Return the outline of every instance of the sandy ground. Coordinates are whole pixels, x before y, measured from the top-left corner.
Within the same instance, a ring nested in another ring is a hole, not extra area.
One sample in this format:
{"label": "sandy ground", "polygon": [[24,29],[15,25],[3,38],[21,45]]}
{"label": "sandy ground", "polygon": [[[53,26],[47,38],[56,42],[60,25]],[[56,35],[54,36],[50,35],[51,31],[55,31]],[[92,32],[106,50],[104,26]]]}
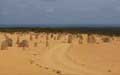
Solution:
{"label": "sandy ground", "polygon": [[[118,37],[114,37],[114,41],[112,38],[112,41],[107,43],[101,42],[100,37],[99,35],[97,38],[96,36],[97,41],[97,45],[96,43],[87,43],[87,34],[83,34],[82,44],[80,44],[78,43],[79,37],[77,37],[73,35],[72,39],[72,43],[68,43],[67,41],[68,39],[68,35],[64,34],[60,34],[61,35],[60,39],[56,39],[58,35],[58,34],[54,34],[53,38],[50,37],[52,33],[48,35],[45,33],[40,33],[38,38],[35,39],[35,33],[27,33],[23,34],[23,33],[20,34],[16,33],[12,34],[6,33],[0,33],[0,41],[1,43],[5,38],[5,34],[10,37],[13,41],[13,46],[8,48],[7,50],[0,50],[0,75],[120,75],[120,45],[120,38]],[[24,39],[28,41],[29,41],[29,47],[25,49],[16,46],[17,35],[18,36],[20,37],[20,40]],[[48,37],[47,40],[48,40],[46,43],[46,36]],[[32,34],[32,38],[31,40],[31,36]],[[103,36],[101,36],[101,37],[105,37]],[[34,44],[38,43],[37,44],[37,45]],[[113,37],[108,37],[111,38]]]}

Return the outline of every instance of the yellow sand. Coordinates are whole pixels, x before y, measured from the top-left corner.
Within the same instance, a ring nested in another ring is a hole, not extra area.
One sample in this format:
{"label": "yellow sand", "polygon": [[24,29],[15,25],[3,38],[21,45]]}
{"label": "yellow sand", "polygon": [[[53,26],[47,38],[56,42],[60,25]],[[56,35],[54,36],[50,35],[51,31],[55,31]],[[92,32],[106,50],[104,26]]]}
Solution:
{"label": "yellow sand", "polygon": [[[87,34],[82,34],[83,38],[83,43],[81,44],[78,43],[78,37],[76,37],[74,36],[78,34],[74,34],[72,40],[73,40],[72,43],[67,43],[68,37],[69,34],[62,33],[61,36],[62,37],[58,40],[54,40],[56,39],[50,37],[51,35],[52,34],[56,37],[60,34],[59,33],[55,34],[52,33],[50,34],[47,36],[49,37],[48,42],[48,46],[46,48],[46,33],[39,33],[39,35],[38,39],[35,39],[35,33],[31,32],[27,33],[16,33],[12,34],[6,33],[0,33],[0,44],[5,39],[4,34],[5,34],[11,38],[12,40],[13,38],[13,47],[9,47],[8,50],[0,50],[0,75],[120,75],[120,38],[115,36],[113,41],[106,43],[101,42],[100,38],[101,37],[96,35],[95,34],[98,43],[99,41],[99,44],[90,43],[87,43]],[[23,49],[16,46],[17,35],[18,36],[20,37],[20,40],[25,39],[29,41],[29,48],[26,48],[24,51]],[[32,40],[29,39],[31,34],[33,38]],[[37,46],[34,46],[35,43],[37,43]],[[102,37],[104,37],[105,36],[100,36]],[[108,37],[111,38],[113,37]]]}

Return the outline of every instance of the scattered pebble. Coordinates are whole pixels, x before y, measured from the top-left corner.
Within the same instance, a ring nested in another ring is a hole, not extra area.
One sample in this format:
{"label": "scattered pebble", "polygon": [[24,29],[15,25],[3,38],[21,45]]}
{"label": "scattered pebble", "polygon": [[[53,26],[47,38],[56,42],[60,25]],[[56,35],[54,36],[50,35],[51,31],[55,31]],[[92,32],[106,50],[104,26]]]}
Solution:
{"label": "scattered pebble", "polygon": [[96,42],[96,44],[99,44],[99,42]]}
{"label": "scattered pebble", "polygon": [[40,69],[42,66],[39,65]]}
{"label": "scattered pebble", "polygon": [[61,71],[59,70],[56,71],[57,74],[61,74]]}
{"label": "scattered pebble", "polygon": [[33,56],[37,56],[37,54],[32,54]]}
{"label": "scattered pebble", "polygon": [[112,72],[109,68],[108,72]]}
{"label": "scattered pebble", "polygon": [[39,66],[39,64],[36,64],[36,66]]}
{"label": "scattered pebble", "polygon": [[42,68],[42,66],[38,64],[35,65],[39,67]]}
{"label": "scattered pebble", "polygon": [[80,64],[83,66],[85,66],[85,64]]}
{"label": "scattered pebble", "polygon": [[44,68],[48,70],[50,68],[46,67]]}
{"label": "scattered pebble", "polygon": [[30,60],[30,64],[33,64],[35,62],[32,60]]}

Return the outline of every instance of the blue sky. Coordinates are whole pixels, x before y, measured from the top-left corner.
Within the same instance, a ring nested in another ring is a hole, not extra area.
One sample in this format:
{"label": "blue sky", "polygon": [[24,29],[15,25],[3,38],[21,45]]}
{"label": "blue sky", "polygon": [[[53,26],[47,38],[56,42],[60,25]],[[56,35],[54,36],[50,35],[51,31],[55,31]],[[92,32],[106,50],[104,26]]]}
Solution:
{"label": "blue sky", "polygon": [[120,0],[0,0],[0,24],[120,24]]}

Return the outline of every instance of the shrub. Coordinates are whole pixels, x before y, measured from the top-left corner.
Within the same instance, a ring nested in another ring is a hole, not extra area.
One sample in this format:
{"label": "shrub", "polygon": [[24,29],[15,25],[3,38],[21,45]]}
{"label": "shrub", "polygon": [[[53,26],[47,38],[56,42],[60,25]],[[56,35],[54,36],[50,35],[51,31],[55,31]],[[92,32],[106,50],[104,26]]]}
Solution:
{"label": "shrub", "polygon": [[72,43],[72,35],[69,35],[68,38],[68,43]]}
{"label": "shrub", "polygon": [[54,37],[52,33],[50,36],[52,39]]}
{"label": "shrub", "polygon": [[61,36],[61,34],[58,34],[57,39],[58,40],[60,40]]}
{"label": "shrub", "polygon": [[108,37],[104,37],[103,39],[102,37],[102,41],[106,43],[110,42],[110,39]]}
{"label": "shrub", "polygon": [[20,39],[18,35],[16,42],[16,44],[19,44],[20,43]]}
{"label": "shrub", "polygon": [[49,40],[48,35],[47,33],[46,38],[46,47],[50,46],[49,45],[48,40]]}
{"label": "shrub", "polygon": [[29,44],[27,40],[23,40],[17,45],[20,47],[26,48],[29,47]]}
{"label": "shrub", "polygon": [[96,43],[96,39],[95,38],[93,35],[88,35],[88,43]]}
{"label": "shrub", "polygon": [[83,38],[81,34],[79,37],[79,44],[82,44]]}
{"label": "shrub", "polygon": [[33,37],[31,33],[30,35],[30,41],[34,40],[33,39]]}
{"label": "shrub", "polygon": [[3,42],[2,40],[1,46],[1,50],[7,50],[8,48],[8,43],[5,39]]}
{"label": "shrub", "polygon": [[37,47],[38,43],[36,41],[34,44],[34,47]]}
{"label": "shrub", "polygon": [[39,38],[39,34],[37,32],[35,35],[35,39],[38,39]]}
{"label": "shrub", "polygon": [[12,47],[13,45],[13,40],[10,38],[6,38],[3,42],[2,40],[1,46],[1,50],[4,50],[9,48],[7,47]]}
{"label": "shrub", "polygon": [[13,45],[13,40],[11,38],[7,38],[9,39],[6,39],[7,44],[8,42],[8,47],[12,47]]}

